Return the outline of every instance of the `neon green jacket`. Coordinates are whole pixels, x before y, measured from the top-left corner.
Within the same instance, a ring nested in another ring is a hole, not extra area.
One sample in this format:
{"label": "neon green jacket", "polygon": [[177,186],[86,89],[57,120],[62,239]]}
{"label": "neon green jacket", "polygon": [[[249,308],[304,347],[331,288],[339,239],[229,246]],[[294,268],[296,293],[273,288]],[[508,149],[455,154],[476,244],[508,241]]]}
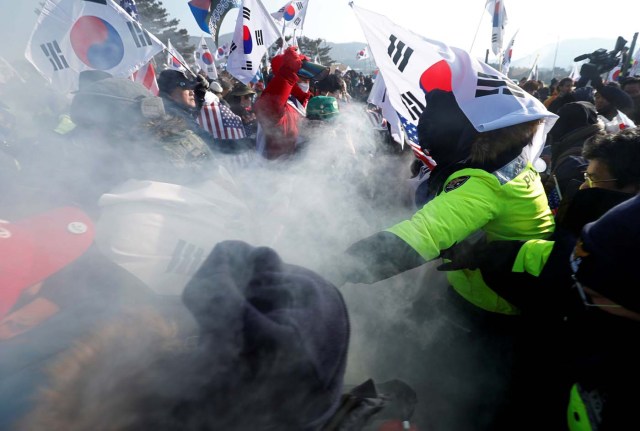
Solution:
{"label": "neon green jacket", "polygon": [[[396,225],[387,230],[401,238],[426,260],[431,260],[439,256],[441,251],[463,240],[476,231],[484,230],[488,241],[501,240],[528,240],[548,237],[554,231],[554,220],[539,175],[529,162],[520,157],[492,174],[480,169],[464,168],[449,176],[442,191],[411,218]],[[491,290],[484,282],[479,270],[459,270],[448,272],[447,277],[454,289],[468,301],[485,310],[505,314],[519,314],[517,308]]]}

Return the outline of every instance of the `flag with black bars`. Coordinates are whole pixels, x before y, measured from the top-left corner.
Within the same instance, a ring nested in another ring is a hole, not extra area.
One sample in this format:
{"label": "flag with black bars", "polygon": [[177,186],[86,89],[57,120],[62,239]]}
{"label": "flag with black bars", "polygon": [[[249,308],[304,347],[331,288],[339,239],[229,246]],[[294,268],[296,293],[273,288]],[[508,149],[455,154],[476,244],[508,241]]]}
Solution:
{"label": "flag with black bars", "polygon": [[518,97],[524,97],[525,92],[508,78],[502,79],[500,76],[478,72],[477,85],[475,97],[482,97],[499,94],[512,95]]}
{"label": "flag with black bars", "polygon": [[63,54],[57,41],[56,40],[40,45],[42,50],[52,64],[54,71],[58,71],[63,69],[70,68]]}
{"label": "flag with black bars", "polygon": [[258,68],[266,51],[281,35],[273,20],[260,0],[244,0],[242,12],[238,16],[227,63],[227,71],[240,81],[247,84],[255,77]]}
{"label": "flag with black bars", "polygon": [[[405,107],[411,116],[412,120],[417,121],[425,108],[425,104],[421,102],[412,92],[409,91],[401,95],[402,102]],[[424,93],[420,96],[424,99]]]}
{"label": "flag with black bars", "polygon": [[397,66],[400,71],[403,72],[407,65],[414,51],[413,49],[405,45],[405,43],[399,40],[393,34],[389,36],[388,56],[392,58],[393,63]]}
{"label": "flag with black bars", "polygon": [[[102,70],[116,77],[129,78],[156,54],[165,48],[161,42],[142,28],[138,22],[113,0],[45,0],[25,51],[25,56],[46,79],[58,90],[64,92],[78,90],[79,73],[86,70]],[[104,37],[96,37],[104,33]]]}
{"label": "flag with black bars", "polygon": [[384,16],[351,4],[352,8],[362,28],[368,43],[370,53],[385,81],[390,102],[402,120],[406,130],[417,126],[421,115],[426,107],[425,94],[434,90],[452,92],[458,105],[477,131],[484,132],[535,120],[543,120],[543,133],[537,133],[532,145],[525,150],[529,159],[533,161],[541,152],[545,134],[558,118],[547,110],[540,101],[522,90],[504,75],[461,49],[448,46],[442,42],[424,37],[394,23]]}
{"label": "flag with black bars", "polygon": [[272,13],[271,15],[280,25],[288,28],[303,29],[304,22],[308,7],[308,0],[302,0],[298,1],[290,1],[288,2],[276,12]]}

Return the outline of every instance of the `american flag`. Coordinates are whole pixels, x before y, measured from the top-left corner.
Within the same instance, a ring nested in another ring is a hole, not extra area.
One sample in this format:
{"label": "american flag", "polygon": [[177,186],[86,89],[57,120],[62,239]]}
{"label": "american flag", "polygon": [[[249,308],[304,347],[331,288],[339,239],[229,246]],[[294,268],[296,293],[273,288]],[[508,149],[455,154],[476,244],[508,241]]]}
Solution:
{"label": "american flag", "polygon": [[214,138],[225,139],[237,139],[246,137],[246,135],[241,118],[233,113],[226,105],[216,102],[202,106],[198,120],[200,126],[211,133]]}
{"label": "american flag", "polygon": [[420,160],[431,170],[435,169],[436,164],[434,160],[428,155],[424,152],[418,143],[417,127],[408,121],[408,120],[398,113],[398,117],[399,117],[405,131],[406,135],[406,139],[414,153],[415,156]]}
{"label": "american flag", "polygon": [[548,194],[548,200],[549,206],[553,214],[556,215],[559,208],[561,199],[560,198],[559,194],[556,188],[553,188]]}
{"label": "american flag", "polygon": [[138,11],[135,2],[135,0],[120,0],[119,4],[131,17],[137,21],[138,21]]}

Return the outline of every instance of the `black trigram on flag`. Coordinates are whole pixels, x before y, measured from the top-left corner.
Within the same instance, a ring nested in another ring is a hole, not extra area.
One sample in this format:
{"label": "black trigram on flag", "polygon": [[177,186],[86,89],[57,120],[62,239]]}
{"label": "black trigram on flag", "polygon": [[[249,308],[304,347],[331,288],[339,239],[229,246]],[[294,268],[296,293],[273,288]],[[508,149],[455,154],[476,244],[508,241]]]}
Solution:
{"label": "black trigram on flag", "polygon": [[425,108],[425,105],[419,101],[417,97],[410,92],[406,92],[401,95],[402,102],[408,111],[411,117],[414,121],[418,120]]}
{"label": "black trigram on flag", "polygon": [[405,45],[405,43],[397,39],[396,35],[390,35],[389,39],[390,43],[388,49],[388,54],[391,58],[393,62],[398,68],[402,72],[403,72],[411,56],[414,51],[413,49]]}
{"label": "black trigram on flag", "polygon": [[232,42],[229,50],[229,54],[233,52],[237,47],[238,46],[234,43],[236,42]]}
{"label": "black trigram on flag", "polygon": [[262,30],[256,30],[255,33],[256,44],[259,46],[264,44],[263,38],[263,34]]}
{"label": "black trigram on flag", "polygon": [[304,8],[304,6],[302,2],[296,2],[297,9],[300,11]]}
{"label": "black trigram on flag", "polygon": [[246,66],[241,67],[242,70],[252,70],[252,61],[248,60],[246,61]]}
{"label": "black trigram on flag", "polygon": [[141,48],[152,45],[152,41],[147,33],[139,24],[131,22],[127,22],[127,26],[137,47],[137,48]]}
{"label": "black trigram on flag", "polygon": [[249,20],[250,20],[251,12],[249,8],[245,7],[243,7],[243,15],[244,19]]}
{"label": "black trigram on flag", "polygon": [[499,94],[510,95],[518,97],[525,97],[523,90],[514,83],[507,79],[506,80],[496,75],[491,75],[480,72],[478,72],[477,86],[475,96],[475,98]]}
{"label": "black trigram on flag", "polygon": [[299,17],[298,17],[294,20],[294,24],[297,25],[301,22],[302,19]]}
{"label": "black trigram on flag", "polygon": [[69,68],[69,66],[56,40],[40,45],[40,47],[51,63],[55,72],[63,69]]}

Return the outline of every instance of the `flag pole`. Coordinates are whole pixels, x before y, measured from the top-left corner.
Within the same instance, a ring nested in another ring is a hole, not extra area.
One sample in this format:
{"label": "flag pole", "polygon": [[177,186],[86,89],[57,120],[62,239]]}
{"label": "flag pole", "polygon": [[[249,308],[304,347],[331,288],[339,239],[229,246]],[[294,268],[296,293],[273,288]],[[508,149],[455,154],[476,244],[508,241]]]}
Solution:
{"label": "flag pole", "polygon": [[[558,35],[555,49],[554,58],[552,69],[552,74],[551,78],[553,79],[555,76],[555,69],[557,56],[559,44],[559,35]],[[536,56],[536,60],[537,62],[537,58]]]}
{"label": "flag pole", "polygon": [[[633,35],[632,41],[629,50],[629,56],[627,60],[622,66],[620,76],[625,77],[629,75],[629,70],[631,65],[634,60],[634,52],[639,33],[637,32]],[[630,59],[631,61],[628,60]]]}
{"label": "flag pole", "polygon": [[469,50],[469,54],[471,54],[473,48],[479,31],[481,25],[485,10],[485,8],[483,7],[481,16],[477,26],[476,30],[471,46]]}
{"label": "flag pole", "polygon": [[527,81],[532,75],[533,70],[536,65],[538,60],[539,54],[537,54],[531,67],[527,76]]}

